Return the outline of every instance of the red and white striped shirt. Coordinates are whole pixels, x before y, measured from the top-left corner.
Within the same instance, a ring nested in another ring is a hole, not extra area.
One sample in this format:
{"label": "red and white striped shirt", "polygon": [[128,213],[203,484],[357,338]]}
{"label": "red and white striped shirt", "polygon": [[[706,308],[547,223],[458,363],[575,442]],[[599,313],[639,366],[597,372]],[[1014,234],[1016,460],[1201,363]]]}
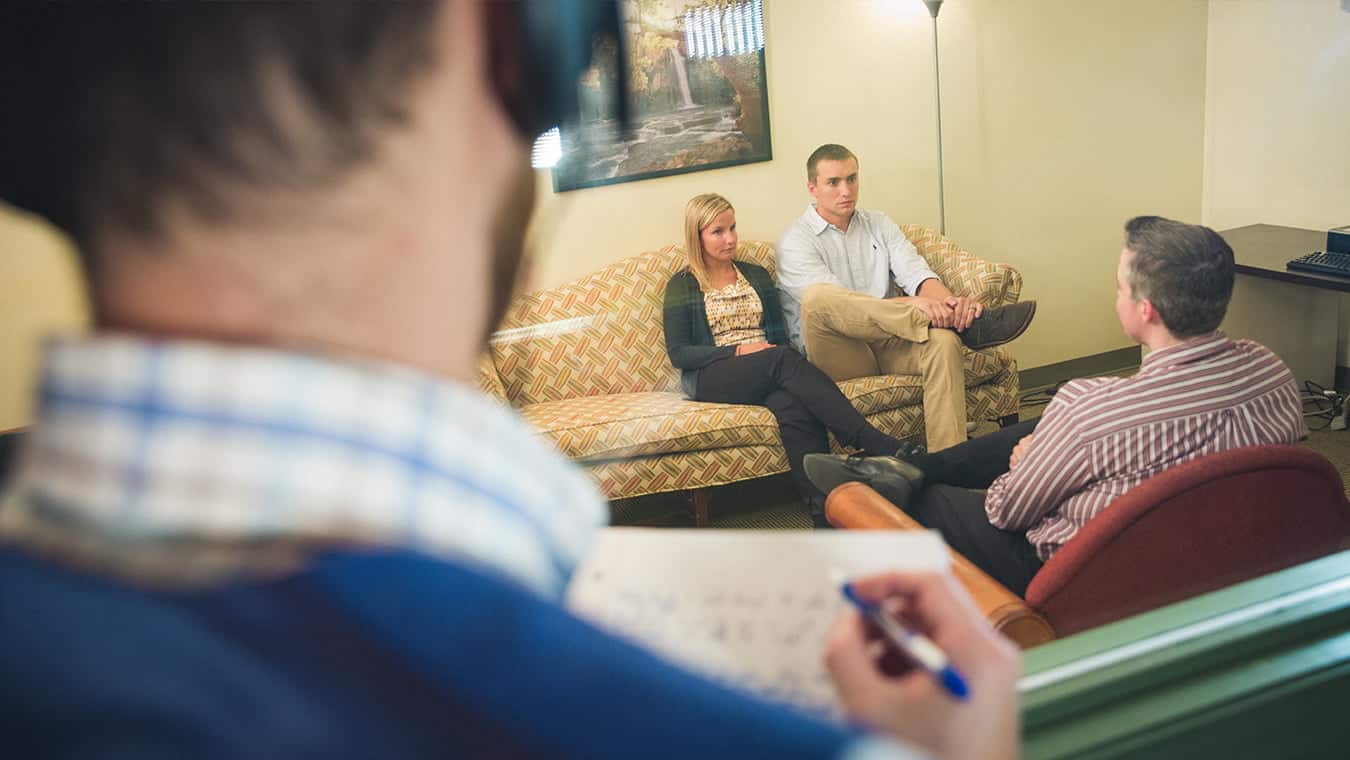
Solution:
{"label": "red and white striped shirt", "polygon": [[1091,518],[1132,487],[1168,468],[1200,456],[1244,446],[1291,443],[1308,436],[1296,382],[1284,362],[1264,346],[1249,340],[1232,341],[1217,331],[1148,354],[1135,376],[1081,379],[1065,384],[1046,408],[1034,434],[1033,444],[1016,466],[989,487],[984,505],[991,524],[1002,529],[1024,531],[1042,560],[1046,560]]}

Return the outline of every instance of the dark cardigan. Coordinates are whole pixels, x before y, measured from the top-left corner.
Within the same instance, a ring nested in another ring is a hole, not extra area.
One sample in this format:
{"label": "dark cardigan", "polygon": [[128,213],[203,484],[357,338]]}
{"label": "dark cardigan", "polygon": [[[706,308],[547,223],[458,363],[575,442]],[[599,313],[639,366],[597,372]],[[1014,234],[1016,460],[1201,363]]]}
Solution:
{"label": "dark cardigan", "polygon": [[[682,371],[682,386],[688,396],[695,397],[698,371],[709,364],[735,355],[735,346],[716,346],[707,317],[703,292],[693,274],[686,269],[673,275],[665,288],[663,318],[667,351],[673,365]],[[763,307],[761,322],[768,344],[785,345],[787,340],[778,292],[768,272],[763,267],[747,262],[733,262],[757,294]]]}

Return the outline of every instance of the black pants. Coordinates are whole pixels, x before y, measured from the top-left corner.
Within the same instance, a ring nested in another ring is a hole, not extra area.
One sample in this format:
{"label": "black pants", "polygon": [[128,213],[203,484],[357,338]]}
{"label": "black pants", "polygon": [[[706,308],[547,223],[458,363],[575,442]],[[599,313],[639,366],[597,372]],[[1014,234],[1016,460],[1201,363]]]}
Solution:
{"label": "black pants", "polygon": [[861,449],[869,455],[895,454],[901,441],[879,431],[862,416],[828,376],[790,347],[777,346],[754,353],[720,360],[700,369],[697,379],[695,401],[762,405],[767,407],[777,420],[782,441],[792,473],[804,498],[816,509],[823,503],[823,497],[805,475],[802,460],[807,453],[825,453],[829,451],[827,431],[833,433],[840,442]]}
{"label": "black pants", "polygon": [[1034,419],[1004,428],[992,433],[914,460],[925,472],[927,485],[912,504],[906,506],[906,512],[923,525],[939,531],[948,545],[1021,597],[1042,563],[1023,532],[1000,530],[989,523],[984,507],[985,494],[983,490],[1008,469],[1008,460],[1013,448],[1021,438],[1033,431],[1038,421]]}
{"label": "black pants", "polygon": [[1039,422],[1039,417],[1008,426],[991,433],[942,450],[936,453],[910,458],[914,463],[923,469],[928,483],[939,483],[976,489],[986,489],[997,478],[1008,471],[1009,458],[1013,449],[1022,438],[1032,433]]}

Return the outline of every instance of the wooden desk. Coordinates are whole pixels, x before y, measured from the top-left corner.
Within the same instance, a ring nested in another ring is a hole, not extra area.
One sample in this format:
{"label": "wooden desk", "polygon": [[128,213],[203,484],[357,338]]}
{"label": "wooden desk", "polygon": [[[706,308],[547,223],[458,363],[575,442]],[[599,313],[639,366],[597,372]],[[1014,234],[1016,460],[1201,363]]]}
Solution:
{"label": "wooden desk", "polygon": [[1325,248],[1326,232],[1258,223],[1219,232],[1234,250],[1237,278],[1233,298],[1221,328],[1232,337],[1254,339],[1270,348],[1288,364],[1299,382],[1310,380],[1326,387],[1333,386],[1337,354],[1337,339],[1340,327],[1339,292],[1350,292],[1350,279],[1286,270],[1285,265],[1288,260]]}
{"label": "wooden desk", "polygon": [[1343,292],[1350,292],[1350,278],[1287,270],[1286,264],[1289,260],[1308,253],[1325,250],[1327,232],[1272,225],[1256,224],[1223,231],[1220,234],[1234,250],[1237,273],[1256,277]]}

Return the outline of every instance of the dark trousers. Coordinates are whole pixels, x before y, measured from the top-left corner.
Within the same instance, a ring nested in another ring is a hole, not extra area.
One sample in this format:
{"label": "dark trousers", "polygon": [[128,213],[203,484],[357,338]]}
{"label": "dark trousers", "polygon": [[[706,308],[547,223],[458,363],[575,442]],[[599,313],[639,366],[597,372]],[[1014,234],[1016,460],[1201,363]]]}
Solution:
{"label": "dark trousers", "polygon": [[1027,585],[1043,564],[1023,532],[1001,530],[990,524],[984,506],[983,490],[1008,469],[1009,456],[1019,440],[1033,431],[1038,420],[1034,419],[1013,425],[936,453],[912,459],[925,471],[927,485],[911,505],[906,505],[906,513],[925,526],[939,531],[948,545],[1019,596],[1024,595]]}
{"label": "dark trousers", "polygon": [[1013,449],[1020,440],[1034,431],[1039,418],[1017,423],[931,454],[909,458],[924,470],[927,483],[940,483],[974,489],[984,489],[989,487],[995,479],[1008,471],[1009,458]]}
{"label": "dark trousers", "polygon": [[815,508],[823,504],[823,497],[805,475],[802,460],[807,453],[827,453],[829,449],[827,431],[832,432],[841,443],[862,449],[870,455],[893,454],[900,448],[900,441],[879,431],[862,416],[828,376],[791,347],[777,346],[754,353],[720,360],[701,369],[697,377],[695,401],[764,405],[776,418],[789,465],[803,497]]}

